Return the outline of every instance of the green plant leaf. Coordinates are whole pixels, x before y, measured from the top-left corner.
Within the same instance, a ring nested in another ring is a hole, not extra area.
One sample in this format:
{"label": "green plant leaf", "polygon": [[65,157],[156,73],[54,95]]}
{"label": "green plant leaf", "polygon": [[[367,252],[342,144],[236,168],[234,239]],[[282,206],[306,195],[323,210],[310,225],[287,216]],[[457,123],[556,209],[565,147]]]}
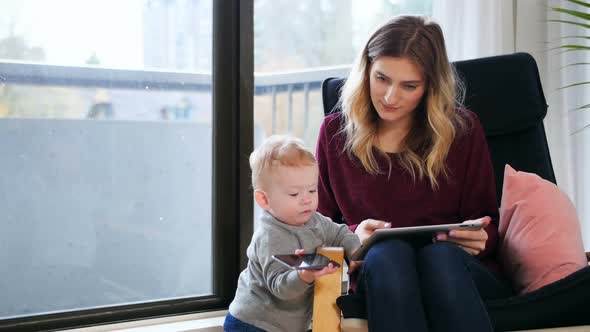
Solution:
{"label": "green plant leaf", "polygon": [[590,104],[586,104],[588,105],[581,106],[567,111],[569,112],[573,112],[581,110],[585,108],[590,108]]}
{"label": "green plant leaf", "polygon": [[572,3],[580,5],[586,7],[590,8],[590,3],[587,3],[583,1],[575,0],[566,0]]}
{"label": "green plant leaf", "polygon": [[[556,40],[571,39],[585,39],[590,40],[590,36],[564,36],[566,37],[562,37]],[[556,41],[555,39],[554,41]]]}
{"label": "green plant leaf", "polygon": [[574,109],[569,110],[569,112],[571,112],[587,108],[590,108],[590,104],[586,104],[586,105],[578,107]]}
{"label": "green plant leaf", "polygon": [[560,67],[560,69],[562,69],[573,66],[584,65],[590,65],[590,63],[584,62],[577,62],[579,63],[574,63],[570,64]]}
{"label": "green plant leaf", "polygon": [[[584,11],[561,8],[551,7],[550,10],[557,13],[564,14],[570,16],[562,20],[554,19],[556,20],[546,20],[549,22],[553,22],[578,26],[582,27],[586,29],[590,29],[590,13]],[[551,50],[560,49],[564,52],[577,51],[590,51],[590,46],[570,44],[567,44],[551,48]],[[590,36],[574,35],[576,36],[569,36],[561,37],[557,40],[577,39],[578,40],[590,40]],[[590,2],[579,0],[566,0],[570,3],[585,7],[590,9]],[[580,82],[557,88],[560,90],[578,86],[590,84],[590,82]],[[568,64],[560,68],[561,69],[573,66],[586,65],[590,65],[588,62],[579,62]],[[575,111],[585,109],[590,109],[590,103],[576,108],[570,111]],[[572,133],[572,135],[576,134],[590,127],[590,123]],[[557,42],[555,40],[550,43]]]}
{"label": "green plant leaf", "polygon": [[590,123],[589,125],[585,125],[585,126],[573,132],[571,135],[574,135],[579,133],[583,131],[587,128],[590,127]]}
{"label": "green plant leaf", "polygon": [[574,25],[581,26],[585,28],[590,29],[590,25],[589,24],[585,24],[577,22],[562,20],[548,20],[548,22],[553,22],[569,24]]}
{"label": "green plant leaf", "polygon": [[564,37],[560,37],[547,42],[544,42],[544,44],[548,45],[553,44],[559,41],[562,41],[568,39],[575,39],[590,40],[590,36],[566,36]]}
{"label": "green plant leaf", "polygon": [[571,10],[562,8],[558,8],[552,7],[551,10],[557,12],[565,14],[579,18],[586,20],[590,20],[590,14],[574,10]]}
{"label": "green plant leaf", "polygon": [[562,45],[560,46],[551,48],[548,50],[565,49],[566,53],[568,51],[590,50],[590,46],[576,45]]}
{"label": "green plant leaf", "polygon": [[572,87],[583,85],[590,84],[590,82],[582,82],[578,83],[572,84],[562,87],[558,88],[558,90],[560,90]]}

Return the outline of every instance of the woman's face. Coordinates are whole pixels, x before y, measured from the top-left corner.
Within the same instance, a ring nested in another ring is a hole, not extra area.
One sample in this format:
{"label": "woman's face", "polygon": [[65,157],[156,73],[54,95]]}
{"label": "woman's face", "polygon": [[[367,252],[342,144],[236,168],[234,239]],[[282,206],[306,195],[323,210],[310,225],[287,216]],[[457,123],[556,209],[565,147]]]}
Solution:
{"label": "woman's face", "polygon": [[411,114],[418,106],[426,90],[426,83],[421,70],[415,63],[405,58],[384,56],[375,59],[370,68],[370,94],[372,102],[381,120],[388,125],[392,125],[396,127],[409,128],[411,125]]}

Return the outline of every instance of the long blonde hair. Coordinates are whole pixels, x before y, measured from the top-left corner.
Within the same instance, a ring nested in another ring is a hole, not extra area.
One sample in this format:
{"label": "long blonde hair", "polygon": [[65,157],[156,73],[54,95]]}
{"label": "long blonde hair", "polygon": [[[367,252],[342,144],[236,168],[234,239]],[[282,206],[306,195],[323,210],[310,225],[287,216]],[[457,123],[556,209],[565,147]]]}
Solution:
{"label": "long blonde hair", "polygon": [[[400,151],[397,155],[402,167],[408,171],[414,179],[428,176],[432,187],[437,189],[439,176],[449,177],[445,164],[449,149],[459,129],[464,127],[464,121],[458,110],[461,109],[464,88],[448,60],[442,30],[438,24],[424,17],[416,16],[398,16],[382,26],[371,36],[357,59],[343,88],[340,103],[343,109],[344,121],[343,131],[346,136],[345,151],[358,158],[367,172],[371,174],[383,173],[378,164],[374,151],[380,119],[371,100],[369,77],[372,63],[379,57],[386,56],[405,58],[416,64],[422,71],[426,84],[426,91],[420,104],[413,114],[412,129],[402,141]],[[391,172],[391,160],[387,158]],[[388,156],[385,152],[378,150],[381,154]]]}

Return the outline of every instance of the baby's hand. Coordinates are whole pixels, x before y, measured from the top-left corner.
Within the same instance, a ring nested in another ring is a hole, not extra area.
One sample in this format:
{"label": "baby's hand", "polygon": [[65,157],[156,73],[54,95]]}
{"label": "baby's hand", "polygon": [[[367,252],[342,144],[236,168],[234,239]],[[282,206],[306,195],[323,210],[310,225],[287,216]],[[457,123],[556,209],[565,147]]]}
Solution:
{"label": "baby's hand", "polygon": [[[309,284],[314,282],[315,278],[338,271],[338,268],[331,263],[329,263],[327,267],[326,267],[321,270],[298,270],[298,274],[301,280]],[[297,249],[294,254],[301,255],[305,253],[304,249]]]}

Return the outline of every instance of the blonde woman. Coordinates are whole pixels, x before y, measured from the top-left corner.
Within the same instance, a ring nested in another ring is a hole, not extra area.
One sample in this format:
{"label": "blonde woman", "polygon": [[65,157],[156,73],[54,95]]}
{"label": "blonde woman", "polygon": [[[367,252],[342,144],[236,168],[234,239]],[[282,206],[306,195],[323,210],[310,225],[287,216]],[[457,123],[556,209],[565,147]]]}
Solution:
{"label": "blonde woman", "polygon": [[317,156],[320,172],[318,211],[334,220],[346,223],[363,241],[379,228],[453,223],[480,219],[486,226],[479,230],[460,230],[437,234],[434,238],[395,239],[379,242],[369,250],[356,285],[356,300],[365,302],[370,331],[494,331],[482,300],[510,295],[511,290],[498,271],[493,255],[497,241],[498,210],[492,166],[483,130],[476,115],[461,107],[461,86],[447,57],[443,35],[440,26],[424,17],[400,16],[384,24],[370,37],[343,88],[340,104],[343,112],[327,116],[321,126],[317,149]]}

